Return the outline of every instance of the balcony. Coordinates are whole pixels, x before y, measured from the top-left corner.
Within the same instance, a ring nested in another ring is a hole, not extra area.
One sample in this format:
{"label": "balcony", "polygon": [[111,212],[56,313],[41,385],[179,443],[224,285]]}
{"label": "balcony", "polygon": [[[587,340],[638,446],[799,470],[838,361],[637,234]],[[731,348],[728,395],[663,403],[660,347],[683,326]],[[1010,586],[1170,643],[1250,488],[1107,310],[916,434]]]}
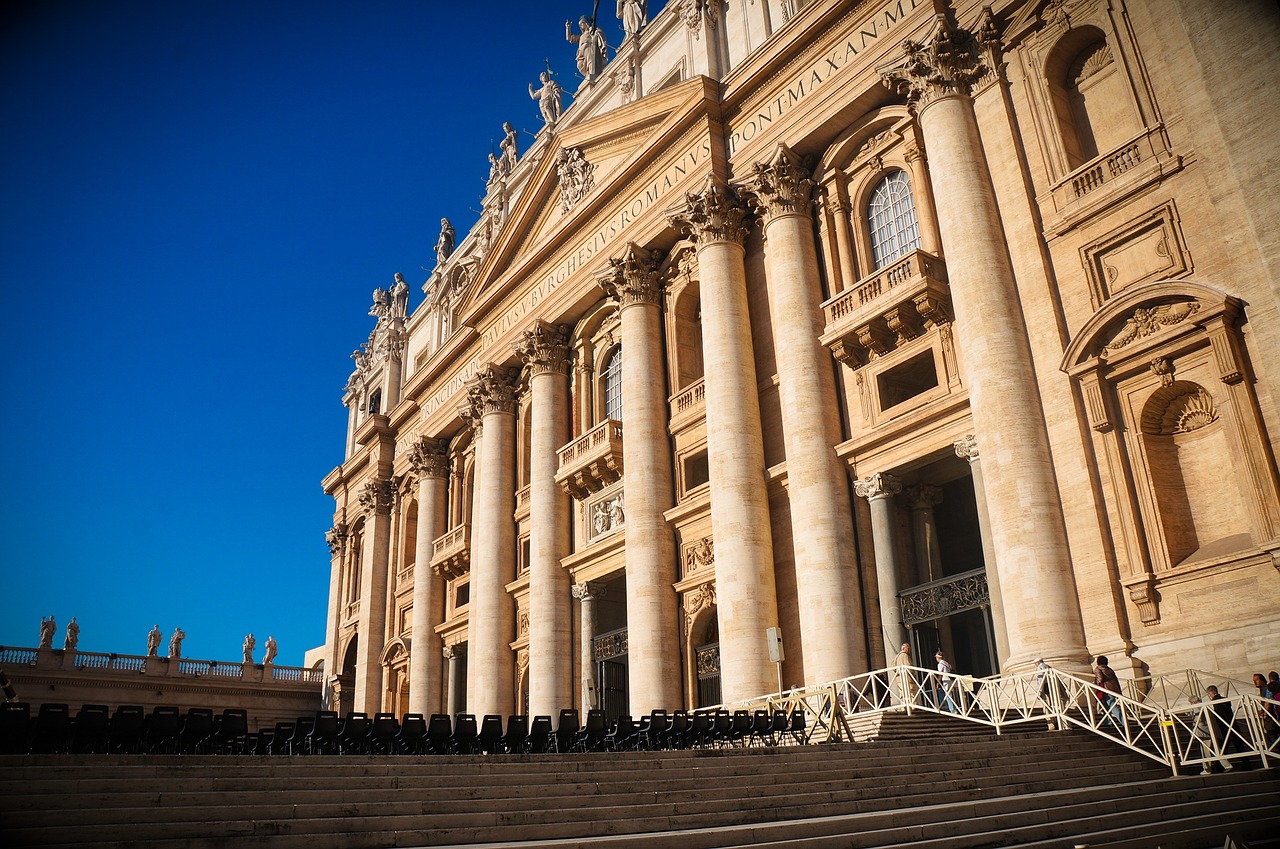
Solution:
{"label": "balcony", "polygon": [[621,478],[623,466],[622,443],[622,422],[610,419],[603,422],[578,439],[561,448],[558,454],[558,472],[555,480],[575,499],[582,500]]}
{"label": "balcony", "polygon": [[469,571],[470,550],[470,523],[463,523],[436,539],[433,543],[432,569],[447,579],[456,579],[464,575]]}
{"label": "balcony", "polygon": [[705,416],[705,386],[703,377],[699,379],[683,390],[670,398],[670,428],[673,433],[692,421],[700,419]]}
{"label": "balcony", "polygon": [[843,362],[855,370],[875,357],[889,353],[898,346],[925,333],[929,328],[950,322],[950,306],[945,263],[939,257],[917,250],[863,278],[853,287],[823,303],[826,331],[821,341]]}

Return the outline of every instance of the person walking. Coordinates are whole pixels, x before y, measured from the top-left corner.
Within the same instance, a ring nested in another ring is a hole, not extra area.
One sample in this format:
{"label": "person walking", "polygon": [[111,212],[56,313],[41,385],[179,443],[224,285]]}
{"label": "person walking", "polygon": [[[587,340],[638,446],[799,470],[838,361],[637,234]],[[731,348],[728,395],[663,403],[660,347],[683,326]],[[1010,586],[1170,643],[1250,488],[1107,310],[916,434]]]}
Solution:
{"label": "person walking", "polygon": [[1114,671],[1110,668],[1107,656],[1097,656],[1095,668],[1095,684],[1100,688],[1096,692],[1098,697],[1106,711],[1106,718],[1108,722],[1116,732],[1120,732],[1123,719],[1123,714],[1117,698],[1121,691],[1119,681]]}

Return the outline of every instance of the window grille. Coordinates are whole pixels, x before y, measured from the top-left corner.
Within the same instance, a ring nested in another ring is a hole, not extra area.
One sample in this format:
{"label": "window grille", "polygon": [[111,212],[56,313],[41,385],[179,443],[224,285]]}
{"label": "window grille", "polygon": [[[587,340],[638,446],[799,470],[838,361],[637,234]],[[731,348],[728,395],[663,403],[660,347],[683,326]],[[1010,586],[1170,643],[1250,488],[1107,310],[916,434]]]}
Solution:
{"label": "window grille", "polygon": [[887,175],[873,190],[868,206],[868,216],[871,232],[872,252],[876,269],[881,268],[913,251],[920,248],[919,226],[909,178],[905,171],[895,170]]}

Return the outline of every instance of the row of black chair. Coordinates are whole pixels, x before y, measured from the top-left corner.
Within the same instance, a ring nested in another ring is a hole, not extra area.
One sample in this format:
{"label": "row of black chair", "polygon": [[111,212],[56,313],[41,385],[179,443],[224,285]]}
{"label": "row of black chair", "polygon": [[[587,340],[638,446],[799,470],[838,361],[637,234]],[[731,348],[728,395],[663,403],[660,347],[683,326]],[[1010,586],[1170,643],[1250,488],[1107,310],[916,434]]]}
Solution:
{"label": "row of black chair", "polygon": [[229,708],[216,715],[211,709],[191,708],[184,715],[175,707],[155,707],[148,715],[141,706],[119,706],[113,714],[104,705],[85,705],[72,717],[66,704],[43,703],[34,718],[27,703],[7,703],[0,707],[0,753],[105,753],[309,755],[371,754],[378,755],[508,754],[654,750],[778,744],[788,738],[798,743],[804,741],[804,713],[777,711],[654,711],[637,721],[626,714],[609,723],[603,710],[590,710],[583,724],[576,709],[562,710],[554,727],[550,715],[506,717],[487,715],[478,721],[474,714],[405,715],[401,721],[392,713],[365,714],[322,711],[250,733],[247,711]]}

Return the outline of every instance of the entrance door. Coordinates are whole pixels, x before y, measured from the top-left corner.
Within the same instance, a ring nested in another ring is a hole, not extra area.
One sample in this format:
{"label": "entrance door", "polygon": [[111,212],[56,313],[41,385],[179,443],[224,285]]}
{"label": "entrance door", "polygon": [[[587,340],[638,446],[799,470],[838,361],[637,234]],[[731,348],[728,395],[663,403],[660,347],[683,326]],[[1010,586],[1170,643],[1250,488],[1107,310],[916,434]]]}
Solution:
{"label": "entrance door", "polygon": [[599,689],[598,696],[600,708],[604,710],[607,718],[611,720],[629,712],[629,706],[627,686],[627,667],[624,656],[599,661],[597,665],[597,677]]}

